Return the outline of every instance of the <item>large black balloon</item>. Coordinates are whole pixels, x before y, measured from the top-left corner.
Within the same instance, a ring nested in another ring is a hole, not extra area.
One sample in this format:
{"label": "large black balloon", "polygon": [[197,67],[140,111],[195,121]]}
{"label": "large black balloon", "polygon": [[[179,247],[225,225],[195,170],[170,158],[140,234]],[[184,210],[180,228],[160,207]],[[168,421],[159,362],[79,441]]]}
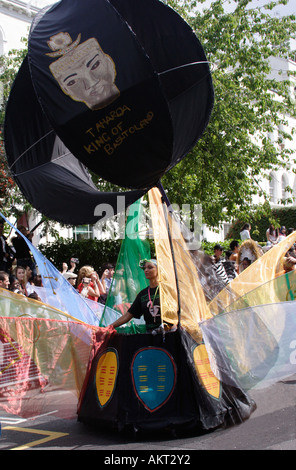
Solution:
{"label": "large black balloon", "polygon": [[187,154],[201,136],[208,122],[213,104],[213,90],[210,71],[202,46],[190,27],[170,8],[157,0],[63,0],[44,11],[35,19],[30,32],[28,54],[16,78],[7,107],[5,123],[5,143],[8,162],[18,184],[27,199],[41,212],[55,220],[71,224],[94,223],[99,217],[94,215],[94,207],[103,202],[111,205],[116,213],[118,193],[100,193],[95,188],[86,167],[107,181],[131,190],[119,194],[126,196],[126,205],[130,204],[158,182],[163,175]]}

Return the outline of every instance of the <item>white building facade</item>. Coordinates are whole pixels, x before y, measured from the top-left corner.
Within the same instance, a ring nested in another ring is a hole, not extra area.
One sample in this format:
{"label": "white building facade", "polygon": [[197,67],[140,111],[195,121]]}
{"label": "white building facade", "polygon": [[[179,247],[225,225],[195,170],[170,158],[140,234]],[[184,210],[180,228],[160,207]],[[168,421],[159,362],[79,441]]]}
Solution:
{"label": "white building facade", "polygon": [[[291,157],[290,159],[291,165],[289,169],[283,169],[275,171],[271,171],[269,175],[270,179],[263,179],[259,182],[261,188],[270,198],[271,206],[275,208],[282,207],[295,206],[296,202],[296,176],[292,169],[296,170],[294,160],[296,161],[296,119],[289,116],[284,116],[285,126],[276,130],[267,137],[276,145],[278,140],[278,133],[282,131],[291,136],[292,140],[287,138],[282,140],[280,145],[284,148],[291,151]],[[272,57],[270,58],[271,72],[269,78],[281,81],[286,80],[290,80],[291,85],[290,90],[291,99],[296,103],[296,78],[290,74],[296,71],[296,61]],[[211,242],[218,241],[223,241],[231,225],[226,223],[220,227],[218,232],[214,232],[204,225],[203,230],[203,238]],[[254,204],[262,203],[263,199],[258,196],[253,198]],[[280,201],[289,200],[285,205]],[[291,188],[292,192],[286,189]]]}
{"label": "white building facade", "polygon": [[6,54],[13,49],[20,49],[24,47],[21,41],[21,37],[27,37],[30,26],[33,16],[37,13],[38,9],[33,6],[29,7],[28,3],[15,0],[0,0],[0,54]]}

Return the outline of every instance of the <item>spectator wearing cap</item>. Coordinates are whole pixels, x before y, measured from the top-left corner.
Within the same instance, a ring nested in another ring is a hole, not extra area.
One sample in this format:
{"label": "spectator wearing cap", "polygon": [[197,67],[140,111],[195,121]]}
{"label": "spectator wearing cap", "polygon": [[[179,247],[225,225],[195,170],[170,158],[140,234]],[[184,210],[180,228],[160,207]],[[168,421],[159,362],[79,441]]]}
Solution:
{"label": "spectator wearing cap", "polygon": [[74,273],[70,271],[63,273],[63,276],[74,288],[76,284],[77,274]]}

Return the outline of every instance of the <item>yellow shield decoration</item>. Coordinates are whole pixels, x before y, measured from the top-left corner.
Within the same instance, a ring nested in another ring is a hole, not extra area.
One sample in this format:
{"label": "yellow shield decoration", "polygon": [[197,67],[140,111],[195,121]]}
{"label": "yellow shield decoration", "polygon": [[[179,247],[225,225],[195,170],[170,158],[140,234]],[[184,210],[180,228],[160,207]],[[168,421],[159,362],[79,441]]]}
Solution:
{"label": "yellow shield decoration", "polygon": [[109,348],[101,355],[98,361],[96,372],[96,388],[98,400],[101,407],[106,406],[111,399],[115,388],[116,381],[118,370],[118,358],[116,349]]}
{"label": "yellow shield decoration", "polygon": [[194,362],[197,373],[200,381],[202,385],[210,395],[217,399],[221,398],[220,397],[220,382],[218,378],[214,374],[211,368],[210,362],[209,358],[208,353],[204,344],[200,344],[194,349],[193,354]]}

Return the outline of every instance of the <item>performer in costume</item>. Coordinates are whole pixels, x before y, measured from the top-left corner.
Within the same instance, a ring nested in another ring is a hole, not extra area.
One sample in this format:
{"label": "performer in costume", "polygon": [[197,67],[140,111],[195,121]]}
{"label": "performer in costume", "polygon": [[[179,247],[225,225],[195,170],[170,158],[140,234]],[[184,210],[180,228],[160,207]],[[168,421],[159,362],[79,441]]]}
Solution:
{"label": "performer in costume", "polygon": [[149,281],[149,286],[140,291],[129,310],[113,323],[112,325],[116,328],[128,322],[133,318],[139,318],[144,315],[147,331],[152,331],[160,327],[161,323],[160,301],[158,275],[157,262],[154,258],[150,260],[143,260],[140,265],[144,271],[146,277]]}

